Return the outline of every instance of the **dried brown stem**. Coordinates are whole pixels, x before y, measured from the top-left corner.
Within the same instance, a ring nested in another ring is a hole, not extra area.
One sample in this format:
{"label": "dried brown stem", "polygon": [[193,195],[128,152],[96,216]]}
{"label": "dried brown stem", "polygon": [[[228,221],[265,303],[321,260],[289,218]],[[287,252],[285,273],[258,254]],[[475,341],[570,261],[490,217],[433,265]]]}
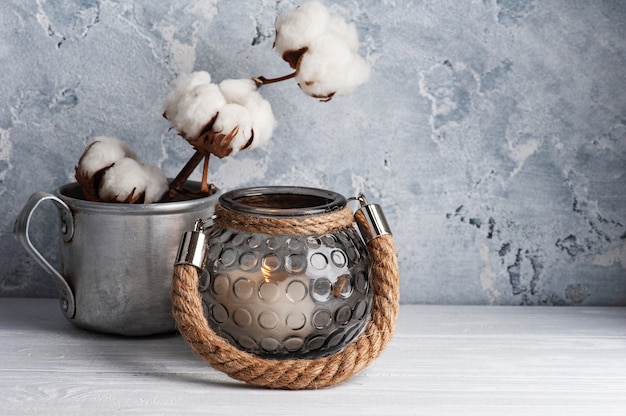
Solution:
{"label": "dried brown stem", "polygon": [[161,198],[161,202],[165,202],[170,201],[176,197],[183,189],[184,184],[197,166],[205,157],[208,159],[209,155],[203,151],[198,150],[189,160],[181,170],[176,177],[171,183],[168,192]]}
{"label": "dried brown stem", "polygon": [[270,84],[280,82],[291,79],[295,77],[298,71],[294,71],[293,73],[283,76],[275,78],[269,78],[269,79],[263,76],[255,77],[251,78],[253,79],[257,85],[257,88],[261,87],[261,86]]}
{"label": "dried brown stem", "polygon": [[208,184],[208,175],[209,165],[210,153],[209,153],[205,155],[203,169],[201,185],[200,191],[204,193],[208,193],[209,189]]}

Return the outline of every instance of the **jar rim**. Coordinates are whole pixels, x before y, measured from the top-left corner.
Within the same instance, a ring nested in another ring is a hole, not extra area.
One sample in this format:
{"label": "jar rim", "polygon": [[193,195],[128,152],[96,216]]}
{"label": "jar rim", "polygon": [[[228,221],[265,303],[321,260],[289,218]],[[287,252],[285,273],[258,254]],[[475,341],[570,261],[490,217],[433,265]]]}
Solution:
{"label": "jar rim", "polygon": [[347,203],[346,198],[339,193],[319,188],[296,186],[266,186],[262,187],[253,187],[237,189],[220,195],[219,202],[223,208],[243,214],[267,217],[292,217],[317,215],[330,213],[344,208]]}

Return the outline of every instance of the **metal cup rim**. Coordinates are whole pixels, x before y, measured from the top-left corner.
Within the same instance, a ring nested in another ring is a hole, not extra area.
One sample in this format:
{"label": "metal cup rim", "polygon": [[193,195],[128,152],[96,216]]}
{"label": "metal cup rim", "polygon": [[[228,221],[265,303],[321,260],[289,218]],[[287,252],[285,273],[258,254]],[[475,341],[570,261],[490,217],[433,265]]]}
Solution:
{"label": "metal cup rim", "polygon": [[[71,182],[61,186],[55,190],[55,195],[68,204],[73,210],[78,211],[115,215],[152,215],[173,214],[192,211],[196,209],[201,209],[209,203],[213,203],[219,193],[217,191],[209,196],[201,197],[179,201],[162,202],[147,204],[131,204],[100,202],[90,201],[84,199],[80,185],[76,182]],[[199,183],[194,181],[188,181],[192,188],[199,188]]]}

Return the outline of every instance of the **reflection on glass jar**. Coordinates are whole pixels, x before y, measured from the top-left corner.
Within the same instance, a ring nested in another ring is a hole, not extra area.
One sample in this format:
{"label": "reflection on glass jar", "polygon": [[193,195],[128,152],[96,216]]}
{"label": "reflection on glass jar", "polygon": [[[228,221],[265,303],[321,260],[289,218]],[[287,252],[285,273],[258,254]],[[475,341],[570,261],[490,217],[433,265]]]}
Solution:
{"label": "reflection on glass jar", "polygon": [[[356,230],[348,225],[320,235],[271,235],[214,226],[207,231],[209,248],[206,259],[207,282],[200,286],[208,322],[214,331],[239,348],[267,358],[314,358],[336,353],[360,334],[368,320],[371,302],[369,259],[365,246]],[[297,208],[289,208],[289,216],[314,215],[317,205],[323,206],[319,214],[345,207],[345,199],[336,194],[309,188],[287,188],[291,203],[301,192],[306,194],[306,203],[296,203]],[[237,209],[242,200],[247,201],[245,215],[255,215],[255,209],[266,217],[285,215],[276,204],[286,190],[282,187],[262,188],[269,194],[267,202],[257,196],[253,205],[246,199],[248,190],[241,190],[223,195],[220,203],[226,208]],[[272,213],[263,211],[270,204]],[[229,201],[237,202],[229,206]]]}

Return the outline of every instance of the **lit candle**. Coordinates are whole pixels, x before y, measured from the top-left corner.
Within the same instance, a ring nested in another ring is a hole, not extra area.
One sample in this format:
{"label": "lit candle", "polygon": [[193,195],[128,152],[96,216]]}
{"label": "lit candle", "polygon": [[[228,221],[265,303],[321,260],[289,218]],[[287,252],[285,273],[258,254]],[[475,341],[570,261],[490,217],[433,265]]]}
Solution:
{"label": "lit candle", "polygon": [[344,227],[322,235],[272,235],[239,231],[227,228],[214,227],[208,233],[209,249],[206,262],[208,271],[201,286],[209,323],[216,332],[240,348],[259,355],[277,358],[298,357],[312,357],[329,354],[340,349],[363,329],[371,306],[371,294],[369,288],[369,258],[360,237],[352,227]]}

